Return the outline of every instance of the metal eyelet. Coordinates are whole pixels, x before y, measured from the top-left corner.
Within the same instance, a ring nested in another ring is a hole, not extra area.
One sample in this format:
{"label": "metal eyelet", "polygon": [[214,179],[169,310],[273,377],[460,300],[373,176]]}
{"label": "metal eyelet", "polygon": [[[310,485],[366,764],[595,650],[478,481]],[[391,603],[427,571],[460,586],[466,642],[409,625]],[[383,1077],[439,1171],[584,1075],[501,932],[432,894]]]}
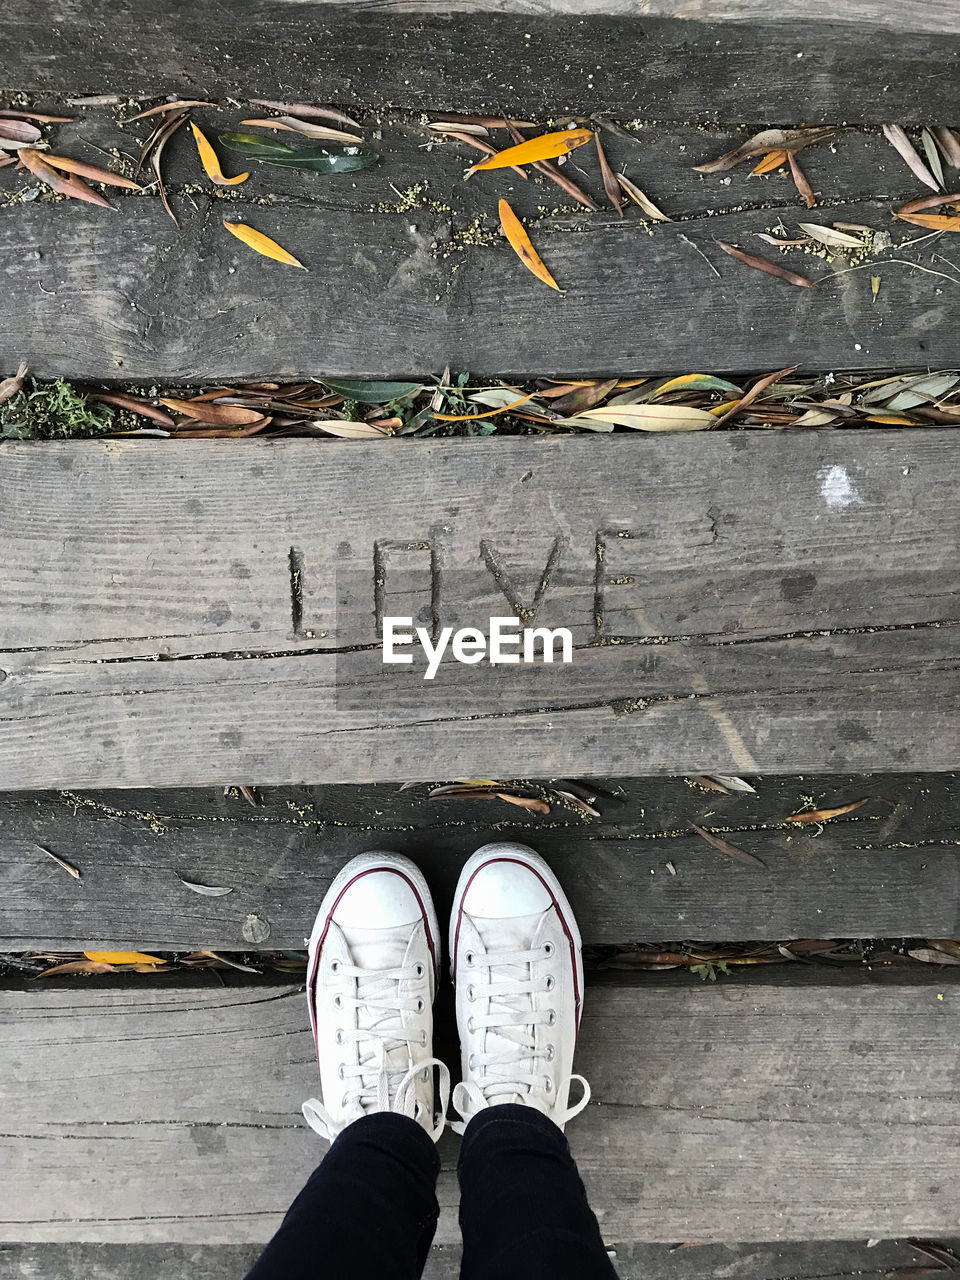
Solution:
{"label": "metal eyelet", "polygon": [[556,1011],[551,1009],[548,1013],[547,1025],[551,1026],[555,1025],[557,1020]]}
{"label": "metal eyelet", "polygon": [[545,982],[545,989],[548,991],[552,991],[556,985],[554,975],[547,975]]}
{"label": "metal eyelet", "polygon": [[545,1092],[549,1094],[552,1092],[553,1088],[552,1082],[550,1078],[545,1076],[544,1078],[545,1086]]}
{"label": "metal eyelet", "polygon": [[335,1008],[340,1009],[344,1006],[343,1005],[342,997],[339,993],[333,996],[333,1004]]}
{"label": "metal eyelet", "polygon": [[555,1056],[555,1047],[552,1043],[546,1047],[545,1057],[547,1061],[553,1061]]}
{"label": "metal eyelet", "polygon": [[467,1019],[467,1029],[469,1034],[474,1034],[476,1030],[475,1021],[472,1016]]}
{"label": "metal eyelet", "polygon": [[422,998],[417,998],[416,1009],[418,1013],[423,1011],[425,1007],[424,1002]]}
{"label": "metal eyelet", "polygon": [[345,1042],[344,1031],[342,1028],[338,1028],[336,1032],[336,1037],[335,1037],[337,1045],[343,1045]]}
{"label": "metal eyelet", "polygon": [[421,978],[424,976],[425,970],[424,965],[419,962],[414,966],[414,970],[416,977]]}
{"label": "metal eyelet", "polygon": [[468,1069],[472,1071],[476,1069],[476,1054],[470,1054],[468,1058]]}
{"label": "metal eyelet", "polygon": [[338,1066],[338,1078],[344,1081],[345,1077],[345,1068],[343,1063]]}
{"label": "metal eyelet", "polygon": [[473,967],[475,957],[473,951],[467,951],[464,955],[464,959],[466,967]]}
{"label": "metal eyelet", "polygon": [[427,1031],[423,1031],[421,1034],[420,1045],[425,1048],[428,1043]]}
{"label": "metal eyelet", "polygon": [[555,950],[553,942],[545,942],[543,949],[545,956],[549,957],[553,955]]}
{"label": "metal eyelet", "polygon": [[473,984],[468,984],[466,992],[468,1002],[474,1003],[476,999],[475,994],[475,990]]}
{"label": "metal eyelet", "polygon": [[333,960],[330,965],[330,973],[335,974],[339,973],[341,966],[341,962],[338,960]]}

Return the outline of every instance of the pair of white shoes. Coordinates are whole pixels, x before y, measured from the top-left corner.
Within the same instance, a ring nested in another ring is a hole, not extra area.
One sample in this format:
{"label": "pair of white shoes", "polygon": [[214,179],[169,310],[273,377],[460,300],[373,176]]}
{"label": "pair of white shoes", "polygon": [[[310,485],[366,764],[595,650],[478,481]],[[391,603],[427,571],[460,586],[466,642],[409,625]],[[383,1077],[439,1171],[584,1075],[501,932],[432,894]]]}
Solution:
{"label": "pair of white shoes", "polygon": [[[444,1129],[450,1092],[450,1070],[432,1055],[433,1005],[439,979],[440,939],[436,914],[425,879],[411,860],[393,853],[372,852],[355,857],[334,880],[323,901],[309,943],[307,993],[320,1073],[322,1100],[312,1099],[302,1105],[306,1121],[330,1142],[351,1122],[373,1112],[390,1111],[412,1117],[437,1141]],[[562,1127],[590,1101],[587,1081],[571,1074],[583,996],[581,941],[571,908],[557,880],[543,859],[527,846],[503,843],[484,846],[468,860],[459,879],[450,920],[449,949],[462,1057],[462,1080],[452,1093],[459,1120],[451,1125],[460,1134],[472,1116],[492,1105],[514,1102],[533,1106]],[[571,1106],[568,1093],[574,1078],[582,1085],[582,1096]],[[439,1106],[435,1105],[434,1068],[439,1080]]]}

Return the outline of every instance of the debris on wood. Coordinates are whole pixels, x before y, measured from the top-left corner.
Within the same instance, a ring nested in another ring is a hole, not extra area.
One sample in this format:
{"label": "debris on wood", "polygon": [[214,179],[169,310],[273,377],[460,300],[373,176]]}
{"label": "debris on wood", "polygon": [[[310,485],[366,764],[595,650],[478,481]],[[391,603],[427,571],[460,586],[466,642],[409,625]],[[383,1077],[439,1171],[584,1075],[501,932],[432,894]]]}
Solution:
{"label": "debris on wood", "polygon": [[197,125],[191,121],[191,127],[202,165],[206,174],[217,186],[234,186],[244,183],[250,176],[248,171],[231,178],[226,177],[222,171],[219,159],[212,145]]}
{"label": "debris on wood", "polygon": [[301,262],[274,240],[249,225],[223,220],[222,225],[241,242],[259,254],[275,261],[302,269],[308,269]]}
{"label": "debris on wood", "polygon": [[836,808],[824,808],[804,811],[789,815],[785,820],[789,822],[800,823],[824,822],[836,817],[855,811],[867,802],[865,798]]}
{"label": "debris on wood", "polygon": [[704,173],[724,172],[733,168],[747,158],[776,151],[784,151],[789,155],[811,145],[825,141],[837,133],[836,127],[822,127],[806,126],[794,129],[769,129],[759,132],[737,147],[714,160],[693,167],[696,171]]}
{"label": "debris on wood", "polygon": [[585,129],[575,129],[555,132],[530,139],[499,152],[474,166],[474,171],[508,167],[518,164],[529,164],[565,155],[575,148],[585,145],[593,135],[593,131]]}
{"label": "debris on wood", "polygon": [[798,287],[817,288],[817,284],[808,278],[764,257],[746,252],[722,240],[716,240],[717,246],[730,256],[747,266],[778,278]]}
{"label": "debris on wood", "polygon": [[38,845],[36,847],[44,854],[51,859],[72,877],[78,881],[82,881],[82,873],[75,865],[59,855],[42,846]]}
{"label": "debris on wood", "polygon": [[498,209],[501,227],[508,242],[521,261],[533,275],[556,291],[561,292],[560,287],[535,250],[527,232],[507,201],[501,198],[498,204]]}
{"label": "debris on wood", "polygon": [[692,829],[714,848],[727,855],[749,863],[753,863],[765,868],[766,864],[759,857],[742,849],[728,841],[701,827],[696,824],[691,824]]}
{"label": "debris on wood", "polygon": [[882,128],[884,136],[897,151],[917,178],[934,191],[939,191],[942,187],[922,159],[902,127],[894,124],[884,124]]}

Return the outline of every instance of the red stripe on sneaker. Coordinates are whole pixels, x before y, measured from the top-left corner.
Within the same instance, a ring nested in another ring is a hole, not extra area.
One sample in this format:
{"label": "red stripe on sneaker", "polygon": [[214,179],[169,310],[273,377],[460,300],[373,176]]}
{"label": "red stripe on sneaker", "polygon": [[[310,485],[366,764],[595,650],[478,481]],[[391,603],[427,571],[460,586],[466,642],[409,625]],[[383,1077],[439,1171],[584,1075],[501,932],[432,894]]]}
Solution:
{"label": "red stripe on sneaker", "polygon": [[390,866],[372,866],[352,877],[339,893],[327,914],[323,930],[318,940],[311,970],[308,980],[309,1004],[312,1031],[319,1065],[319,1050],[315,1007],[317,974],[321,952],[334,912],[345,894],[353,885],[366,876],[373,873],[387,872],[400,876],[408,885],[416,898],[424,924],[428,946],[433,963],[435,980],[439,977],[439,966],[427,911],[420,893],[416,885],[405,873]]}
{"label": "red stripe on sneaker", "polygon": [[571,956],[578,1034],[580,1022],[582,1003],[578,980],[578,970],[575,945],[572,934],[554,893],[549,884],[536,868],[521,859],[506,857],[492,857],[475,870],[468,881],[461,896],[454,938],[453,954],[451,959],[455,981],[460,930],[463,914],[463,901],[473,881],[480,871],[494,863],[505,862],[522,866],[535,875],[548,894],[555,908],[564,933],[568,941]]}

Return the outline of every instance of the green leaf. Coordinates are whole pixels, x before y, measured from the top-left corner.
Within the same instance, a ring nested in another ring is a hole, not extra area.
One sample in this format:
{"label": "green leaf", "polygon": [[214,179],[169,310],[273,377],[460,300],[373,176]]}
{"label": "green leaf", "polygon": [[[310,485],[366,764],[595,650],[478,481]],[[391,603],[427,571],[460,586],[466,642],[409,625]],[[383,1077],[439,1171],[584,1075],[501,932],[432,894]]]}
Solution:
{"label": "green leaf", "polygon": [[246,133],[227,133],[219,135],[219,140],[227,149],[243,155],[259,157],[260,155],[293,156],[297,155],[297,149],[289,146],[277,140],[258,135]]}
{"label": "green leaf", "polygon": [[302,148],[288,155],[267,156],[256,156],[260,162],[280,167],[327,174],[359,171],[372,166],[379,160],[379,154],[371,149],[359,147],[343,147],[336,150],[329,148]]}
{"label": "green leaf", "polygon": [[422,383],[328,379],[324,378],[319,380],[331,391],[364,404],[383,404],[410,394],[420,389]]}

